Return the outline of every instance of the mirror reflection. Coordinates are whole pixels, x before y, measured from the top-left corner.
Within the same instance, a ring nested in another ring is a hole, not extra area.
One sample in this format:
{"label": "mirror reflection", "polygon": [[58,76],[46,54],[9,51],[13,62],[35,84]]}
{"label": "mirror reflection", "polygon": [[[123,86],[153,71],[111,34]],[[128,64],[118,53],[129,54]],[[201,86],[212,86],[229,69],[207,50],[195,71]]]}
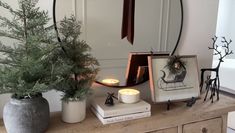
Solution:
{"label": "mirror reflection", "polygon": [[[134,44],[132,45],[125,39],[121,39],[121,32],[123,8],[123,0],[88,0],[90,1],[82,0],[76,0],[76,2],[71,4],[76,6],[67,10],[70,10],[74,8],[74,14],[82,23],[82,33],[81,38],[87,41],[87,43],[92,47],[92,53],[98,60],[100,64],[100,71],[97,77],[97,82],[106,84],[110,86],[129,86],[141,83],[148,80],[147,56],[154,54],[157,55],[166,55],[173,54],[177,45],[180,36],[182,23],[182,5],[181,0],[136,0],[135,5],[135,37]],[[62,1],[57,0],[56,11],[56,16],[64,16],[61,9]],[[138,60],[132,64],[131,59]]]}

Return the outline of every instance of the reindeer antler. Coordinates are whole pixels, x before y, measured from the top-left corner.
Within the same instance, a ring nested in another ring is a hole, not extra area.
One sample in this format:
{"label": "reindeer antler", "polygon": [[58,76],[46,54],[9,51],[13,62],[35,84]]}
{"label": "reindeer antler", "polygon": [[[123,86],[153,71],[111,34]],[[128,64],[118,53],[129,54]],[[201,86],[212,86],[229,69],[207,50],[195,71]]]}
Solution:
{"label": "reindeer antler", "polygon": [[218,50],[218,46],[219,47],[216,43],[216,42],[218,38],[216,35],[213,39],[212,37],[213,43],[212,47],[208,47],[209,49],[213,49],[215,51],[214,54],[215,55],[219,55],[220,56],[219,60],[223,62],[223,58],[227,56],[228,55],[233,54],[233,51],[229,49],[229,46],[232,41],[231,38],[229,42],[227,41],[225,37],[222,37],[223,40],[221,42],[225,45],[221,46],[226,49],[224,49],[225,52],[224,53],[226,54],[222,55],[221,51]]}
{"label": "reindeer antler", "polygon": [[225,44],[221,47],[226,48],[224,49],[225,53],[221,58],[221,60],[228,55],[233,54],[233,53],[232,49],[231,51],[229,47],[231,42],[233,41],[230,39],[229,42],[227,41],[225,37],[222,37],[223,39],[221,42]]}
{"label": "reindeer antler", "polygon": [[213,42],[212,47],[208,47],[208,49],[212,49],[215,50],[214,56],[215,55],[220,55],[221,58],[222,56],[221,51],[218,50],[218,44],[217,46],[216,42],[218,38],[217,36],[214,36],[214,38],[212,38]]}

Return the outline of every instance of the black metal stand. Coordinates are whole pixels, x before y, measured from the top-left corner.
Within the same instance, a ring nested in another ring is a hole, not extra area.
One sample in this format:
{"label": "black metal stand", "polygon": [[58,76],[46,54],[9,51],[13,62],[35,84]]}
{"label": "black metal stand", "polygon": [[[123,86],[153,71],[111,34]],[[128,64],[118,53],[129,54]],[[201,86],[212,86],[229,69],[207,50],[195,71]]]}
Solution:
{"label": "black metal stand", "polygon": [[186,105],[187,107],[191,107],[195,104],[197,99],[194,97],[193,97],[189,100],[188,100]]}
{"label": "black metal stand", "polygon": [[170,106],[171,102],[172,101],[168,100],[167,105],[167,111],[170,110]]}

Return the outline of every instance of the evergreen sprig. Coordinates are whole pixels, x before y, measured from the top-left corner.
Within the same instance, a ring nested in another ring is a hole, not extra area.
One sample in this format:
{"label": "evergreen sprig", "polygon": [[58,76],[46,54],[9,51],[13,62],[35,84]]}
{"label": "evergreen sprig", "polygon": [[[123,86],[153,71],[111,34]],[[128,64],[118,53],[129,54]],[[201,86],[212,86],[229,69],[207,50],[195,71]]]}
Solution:
{"label": "evergreen sprig", "polygon": [[169,74],[172,75],[178,74],[179,73],[185,70],[186,70],[186,62],[181,59],[183,57],[179,56],[173,56],[169,57],[169,58],[165,67],[169,70]]}
{"label": "evergreen sprig", "polygon": [[0,36],[9,38],[15,42],[12,46],[7,45],[0,42],[0,54],[4,56],[0,58],[0,93],[13,93],[14,97],[19,99],[24,98],[30,98],[41,93],[49,90],[49,85],[55,82],[54,63],[52,59],[53,55],[52,53],[56,50],[57,46],[55,40],[56,37],[54,32],[52,26],[47,27],[48,22],[50,19],[47,11],[41,11],[36,5],[38,0],[18,0],[19,9],[15,10],[8,4],[0,1],[0,7],[1,7],[7,10],[13,15],[13,19],[9,19],[3,16],[0,16],[0,26],[2,29],[6,28],[7,30],[0,30]]}
{"label": "evergreen sprig", "polygon": [[59,80],[57,81],[59,81],[55,87],[58,90],[64,92],[64,94],[62,100],[68,101],[69,100],[81,100],[85,98],[86,98],[90,91],[91,84],[92,84],[98,71],[98,66],[99,64],[95,57],[94,58],[91,54],[91,47],[83,40],[79,39],[81,32],[80,33],[81,26],[80,22],[76,20],[77,19],[73,16],[69,17],[71,18],[67,18],[65,17],[60,23],[60,28],[58,29],[61,40],[60,44],[61,48],[56,54],[55,52],[55,57],[59,57],[57,59],[57,63],[58,63],[56,68],[58,73],[57,73]]}

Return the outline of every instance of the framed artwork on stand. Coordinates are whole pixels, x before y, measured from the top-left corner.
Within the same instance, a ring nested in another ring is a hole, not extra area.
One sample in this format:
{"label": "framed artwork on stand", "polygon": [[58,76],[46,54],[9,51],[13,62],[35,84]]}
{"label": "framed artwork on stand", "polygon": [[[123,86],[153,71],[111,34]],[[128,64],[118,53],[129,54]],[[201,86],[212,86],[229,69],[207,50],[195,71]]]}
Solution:
{"label": "framed artwork on stand", "polygon": [[129,54],[127,66],[126,73],[126,84],[127,86],[134,85],[140,83],[141,83],[148,80],[149,79],[148,64],[148,56],[167,56],[171,53],[169,52],[130,52]]}
{"label": "framed artwork on stand", "polygon": [[199,97],[200,93],[199,84],[199,75],[198,68],[197,57],[193,55],[188,55],[190,56],[148,56],[148,64],[150,83],[152,101],[158,103],[158,102],[177,101],[189,99],[193,97]]}

